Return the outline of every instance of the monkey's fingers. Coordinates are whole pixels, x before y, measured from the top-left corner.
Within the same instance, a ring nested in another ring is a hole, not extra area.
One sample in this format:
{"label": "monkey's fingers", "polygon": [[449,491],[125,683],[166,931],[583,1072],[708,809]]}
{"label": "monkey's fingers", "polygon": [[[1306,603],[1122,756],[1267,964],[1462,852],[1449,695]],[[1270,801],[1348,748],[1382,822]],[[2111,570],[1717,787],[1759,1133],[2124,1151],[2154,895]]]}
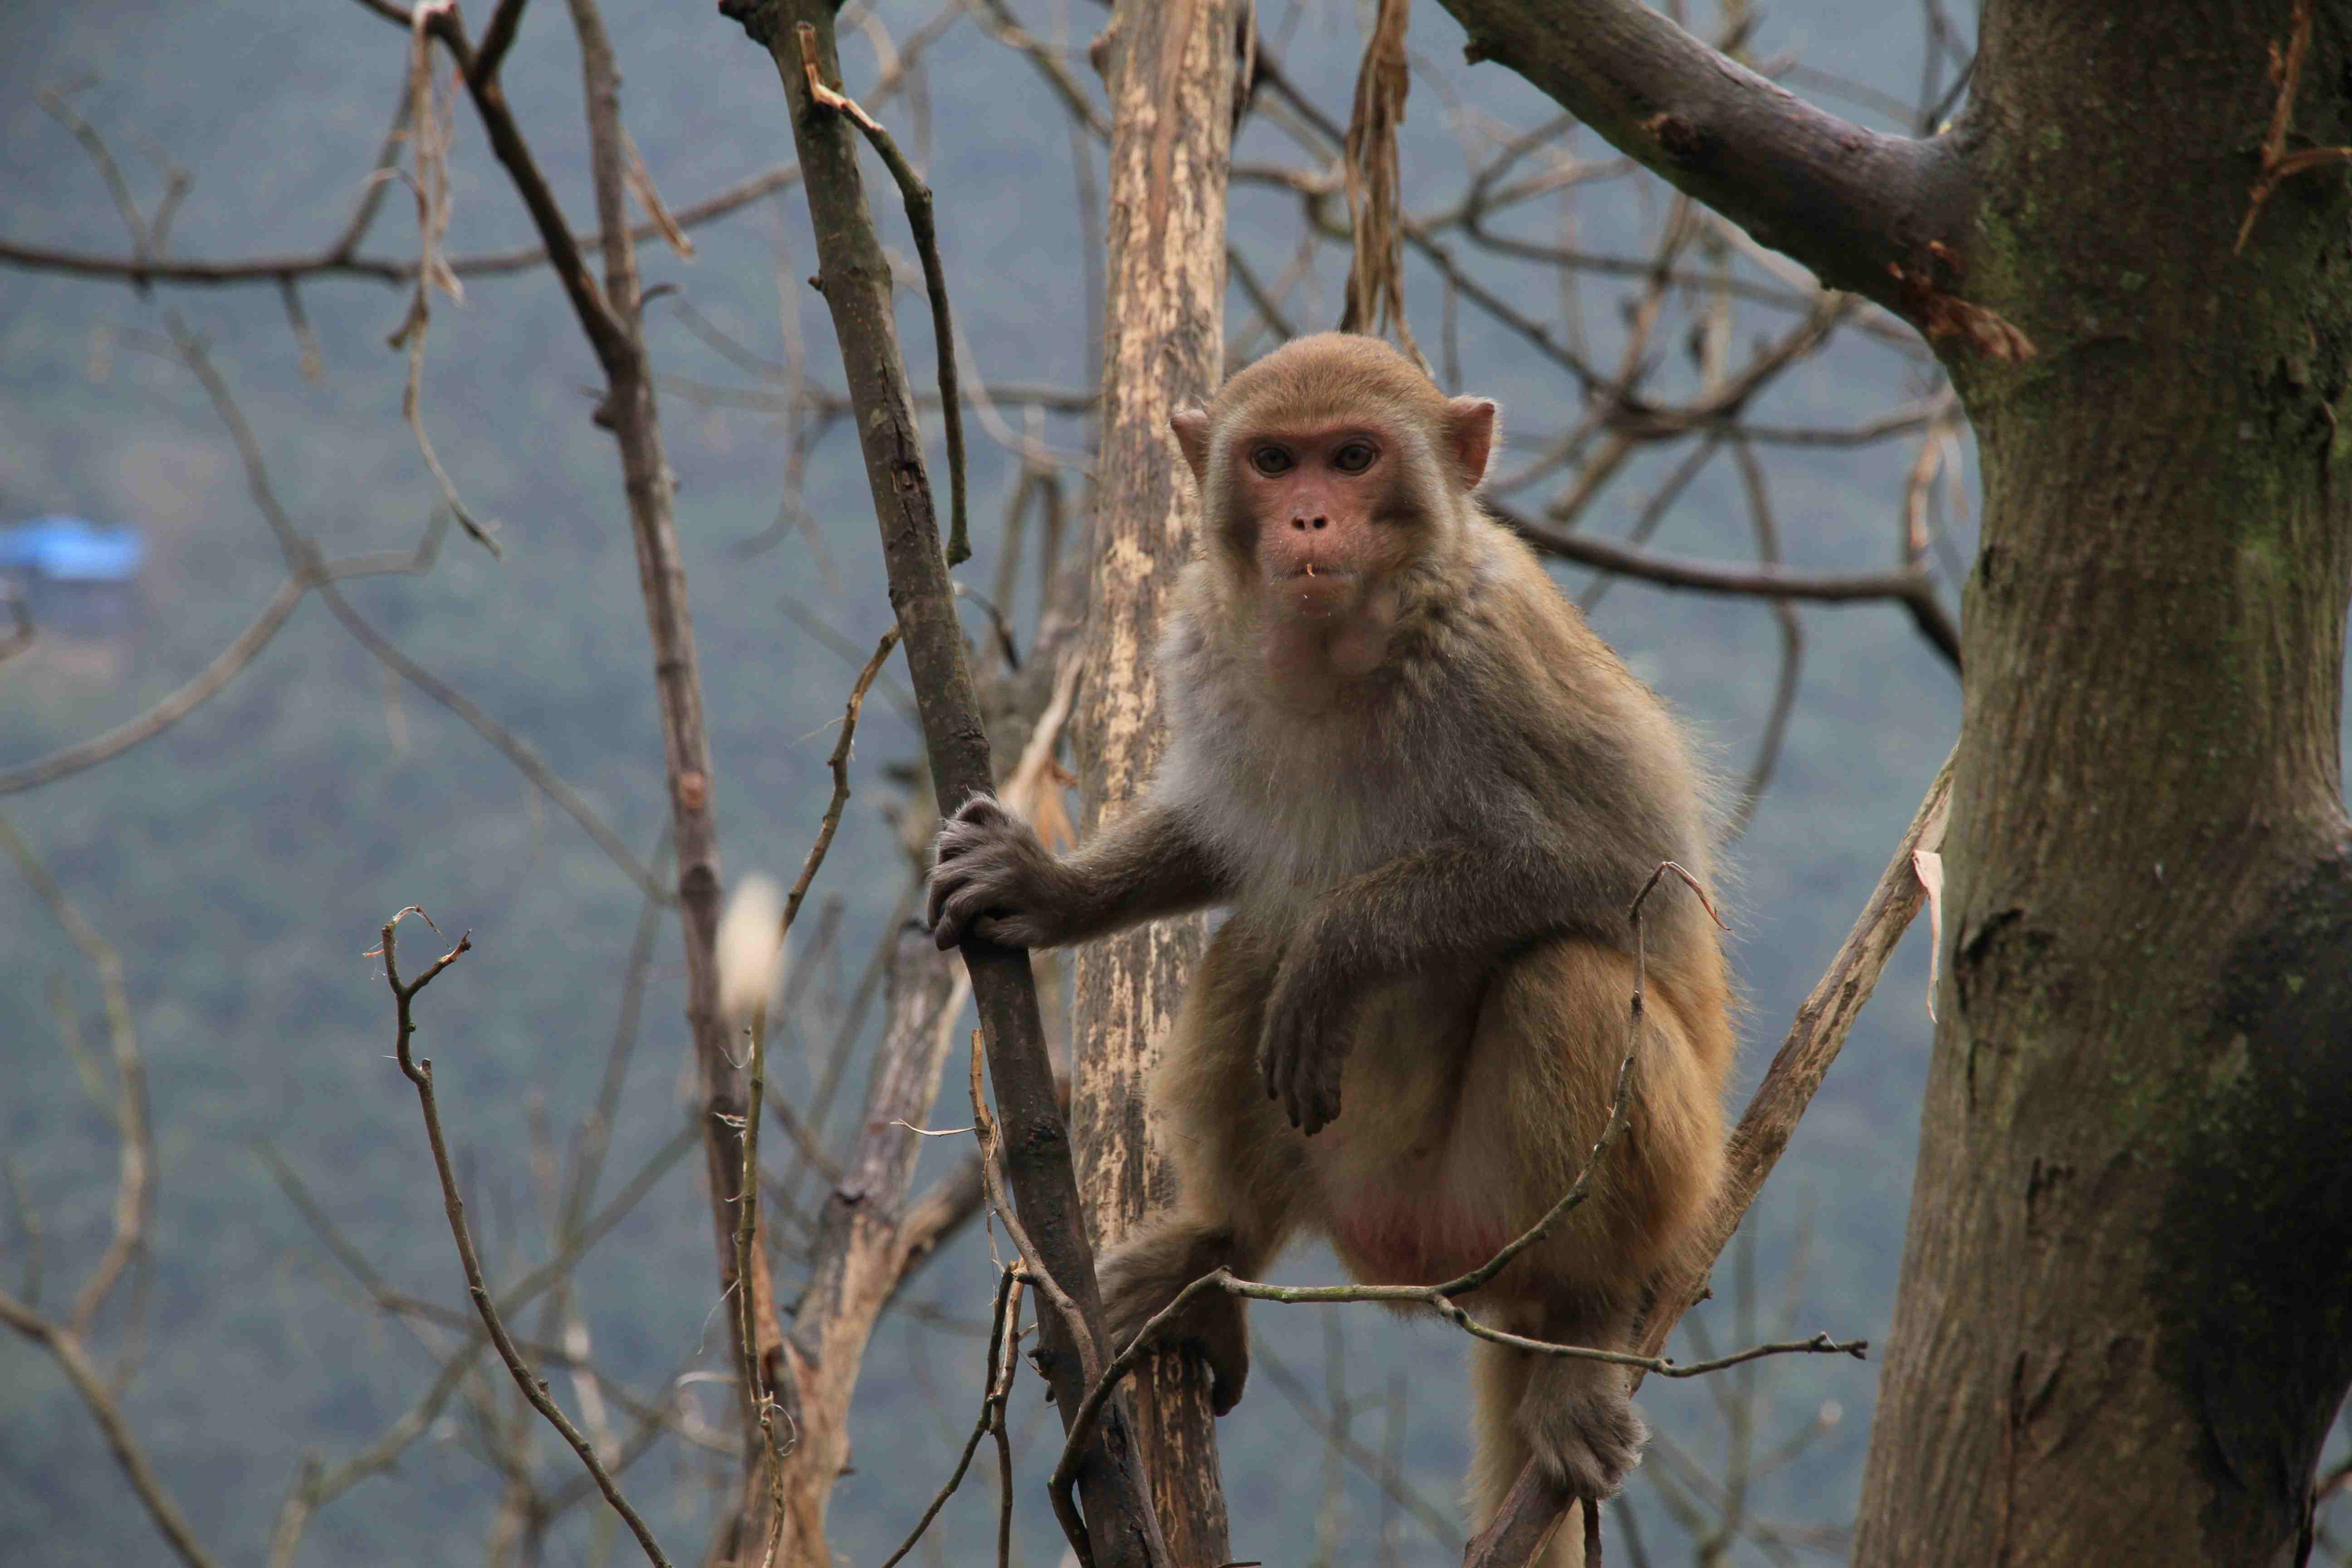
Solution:
{"label": "monkey's fingers", "polygon": [[1021,912],[990,911],[977,917],[971,924],[971,932],[983,940],[1001,946],[1032,949],[1049,945],[1045,931],[1034,916]]}
{"label": "monkey's fingers", "polygon": [[[937,936],[940,934],[941,923],[951,898],[968,883],[969,877],[964,868],[952,864],[948,853],[943,848],[940,861],[928,879],[925,917],[926,929]],[[942,950],[952,945],[952,940],[940,941]]]}
{"label": "monkey's fingers", "polygon": [[966,879],[957,878],[944,889],[944,897],[935,888],[938,911],[931,921],[931,935],[940,951],[950,950],[961,943],[968,929],[989,907],[989,893]]}
{"label": "monkey's fingers", "polygon": [[1248,1374],[1249,1360],[1245,1340],[1237,1345],[1229,1345],[1210,1338],[1202,1342],[1200,1347],[1211,1373],[1210,1400],[1213,1415],[1221,1417],[1230,1413],[1242,1400]]}
{"label": "monkey's fingers", "polygon": [[1306,1037],[1303,1021],[1287,1008],[1277,1005],[1269,1020],[1258,1052],[1258,1066],[1269,1097],[1279,1101],[1290,1124],[1311,1137],[1337,1115],[1337,1085],[1334,1081],[1326,1091],[1317,1081],[1318,1075],[1314,1058],[1319,1054]]}
{"label": "monkey's fingers", "polygon": [[1339,1110],[1339,1098],[1337,1084],[1325,1085],[1310,1082],[1297,1090],[1293,1120],[1306,1136],[1311,1137],[1337,1120]]}
{"label": "monkey's fingers", "polygon": [[1282,1054],[1286,1059],[1281,1096],[1291,1124],[1310,1138],[1338,1119],[1340,1102],[1339,1079],[1345,1054],[1330,1043],[1303,1031],[1294,1036]]}
{"label": "monkey's fingers", "polygon": [[1010,813],[991,795],[979,794],[967,799],[950,820],[950,828],[961,825],[991,827],[1014,821]]}

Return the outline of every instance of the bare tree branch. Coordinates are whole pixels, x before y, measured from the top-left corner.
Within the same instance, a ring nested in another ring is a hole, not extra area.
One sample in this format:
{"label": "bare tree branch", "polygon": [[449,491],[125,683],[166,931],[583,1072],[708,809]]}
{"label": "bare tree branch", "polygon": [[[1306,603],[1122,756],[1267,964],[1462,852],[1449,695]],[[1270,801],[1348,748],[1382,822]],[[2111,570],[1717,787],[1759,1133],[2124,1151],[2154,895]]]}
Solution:
{"label": "bare tree branch", "polygon": [[1916,321],[1914,306],[1889,269],[1922,270],[1929,265],[1930,244],[1955,244],[1964,218],[1969,181],[1965,163],[1948,139],[1916,140],[1872,132],[1810,106],[1634,0],[1442,0],[1469,34],[1465,58],[1498,61],[1517,71],[1612,143],[1678,188],[1736,221],[1764,244],[1786,251],[1833,287],[1862,293]]}
{"label": "bare tree branch", "polygon": [[598,1483],[608,1502],[630,1528],[653,1568],[671,1568],[645,1522],[617,1488],[591,1445],[556,1405],[508,1332],[489,1291],[468,1227],[438,1115],[431,1059],[412,1057],[411,1045],[415,1029],[411,1011],[414,997],[470,947],[469,933],[408,983],[402,980],[396,966],[395,926],[405,914],[423,910],[402,910],[379,929],[385,976],[395,1001],[395,1051],[399,1067],[416,1089],[447,1217],[470,1293],[485,1328],[525,1399],[557,1430]]}
{"label": "bare tree branch", "polygon": [[[87,1340],[98,1311],[126,1268],[143,1251],[153,1199],[153,1151],[147,1113],[144,1071],[118,953],[83,915],[5,820],[0,818],[0,846],[99,973],[116,1059],[117,1083],[113,1110],[120,1144],[113,1235],[65,1321],[49,1320],[26,1301],[0,1291],[0,1320],[47,1351],[80,1396],[145,1510],[187,1568],[214,1568],[212,1560],[150,1464],[119,1404],[119,1387],[110,1387],[89,1356]],[[39,1283],[37,1265],[29,1272],[28,1286]]]}
{"label": "bare tree branch", "polygon": [[909,929],[896,941],[889,972],[887,1016],[856,1141],[820,1215],[804,1289],[782,1355],[783,1397],[797,1429],[797,1443],[782,1460],[784,1530],[778,1556],[785,1563],[819,1563],[828,1560],[824,1523],[830,1494],[848,1458],[850,1405],[874,1328],[905,1272],[916,1238],[908,1233],[906,1200],[922,1140],[912,1130],[927,1121],[955,1041],[955,1023],[968,992],[962,974],[917,931]]}
{"label": "bare tree branch", "polygon": [[1833,574],[1796,573],[1774,566],[1735,567],[1637,550],[1605,540],[1555,529],[1489,501],[1486,509],[1538,550],[1580,563],[1618,573],[1664,587],[1774,599],[1846,603],[1889,599],[1903,605],[1931,646],[1957,671],[1959,653],[1958,629],[1935,595],[1933,581],[1916,571]]}
{"label": "bare tree branch", "polygon": [[946,561],[951,568],[970,559],[964,441],[955,355],[955,336],[935,223],[933,195],[885,128],[854,100],[825,84],[821,77],[814,30],[802,30],[796,35],[809,90],[815,102],[847,116],[866,136],[899,188],[922,268],[932,318],[940,405],[942,414],[950,489],[950,520]]}
{"label": "bare tree branch", "polygon": [[[1711,1214],[1709,1237],[1691,1255],[1712,1259],[1727,1244],[1792,1135],[1798,1121],[1828,1072],[1889,958],[1925,898],[1912,860],[1915,851],[1939,848],[1948,809],[1951,763],[1946,761],[1843,942],[1796,1015],[1781,1047],[1732,1135],[1723,1197]],[[1659,1282],[1641,1345],[1651,1355],[1662,1349],[1674,1325],[1706,1292],[1706,1266]]]}
{"label": "bare tree branch", "polygon": [[[93,741],[19,770],[30,782],[15,784],[16,774],[0,774],[0,793],[37,784],[92,765],[158,732],[225,685],[277,630],[307,581],[349,633],[388,668],[467,722],[572,818],[639,887],[658,893],[658,885],[609,826],[535,752],[457,689],[418,665],[364,617],[334,585],[331,563],[319,563],[315,542],[299,533],[276,495],[257,438],[202,344],[170,310],[165,312],[174,353],[197,378],[238,449],[252,497],[276,536],[292,577],[260,619],[197,679],[144,717]],[[422,571],[436,547],[437,531],[412,556],[381,555],[358,558],[351,574]]]}
{"label": "bare tree branch", "polygon": [[111,1452],[146,1511],[186,1568],[215,1568],[215,1561],[197,1541],[189,1523],[154,1471],[103,1378],[89,1359],[80,1339],[70,1329],[42,1317],[9,1294],[0,1291],[0,1321],[48,1351],[89,1410]]}

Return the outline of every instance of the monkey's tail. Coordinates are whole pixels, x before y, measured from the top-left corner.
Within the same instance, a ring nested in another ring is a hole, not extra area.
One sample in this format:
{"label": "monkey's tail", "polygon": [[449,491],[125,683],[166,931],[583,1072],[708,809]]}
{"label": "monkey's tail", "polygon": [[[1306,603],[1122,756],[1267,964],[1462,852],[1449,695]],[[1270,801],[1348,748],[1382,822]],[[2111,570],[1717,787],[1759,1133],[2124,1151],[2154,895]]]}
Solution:
{"label": "monkey's tail", "polygon": [[[1535,1359],[1527,1353],[1486,1341],[1474,1340],[1470,1347],[1472,1392],[1473,1456],[1468,1485],[1470,1518],[1480,1531],[1495,1518],[1531,1453],[1513,1420],[1524,1398]],[[1564,1514],[1560,1523],[1529,1568],[1583,1568],[1583,1535],[1580,1513],[1574,1508]]]}

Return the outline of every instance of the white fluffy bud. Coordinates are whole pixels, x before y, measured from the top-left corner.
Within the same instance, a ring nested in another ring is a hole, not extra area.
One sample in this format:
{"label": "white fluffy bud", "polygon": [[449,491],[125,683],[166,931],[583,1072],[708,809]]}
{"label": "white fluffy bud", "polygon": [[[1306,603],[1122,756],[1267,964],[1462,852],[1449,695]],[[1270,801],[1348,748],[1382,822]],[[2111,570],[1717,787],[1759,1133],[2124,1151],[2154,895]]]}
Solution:
{"label": "white fluffy bud", "polygon": [[782,903],[780,889],[772,878],[754,873],[740,880],[719,922],[715,941],[719,1011],[733,1028],[745,1026],[755,1013],[764,1008],[774,994],[782,963],[781,938]]}

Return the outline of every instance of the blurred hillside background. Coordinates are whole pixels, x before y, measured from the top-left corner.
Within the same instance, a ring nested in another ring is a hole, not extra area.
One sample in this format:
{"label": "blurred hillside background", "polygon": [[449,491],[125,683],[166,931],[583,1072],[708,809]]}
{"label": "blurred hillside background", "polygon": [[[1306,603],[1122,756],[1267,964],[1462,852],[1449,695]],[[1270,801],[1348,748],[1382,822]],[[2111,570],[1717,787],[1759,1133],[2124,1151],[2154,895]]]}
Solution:
{"label": "blurred hillside background", "polygon": [[[311,599],[236,682],[163,735],[108,764],[0,801],[0,813],[121,959],[147,1076],[160,1188],[126,1412],[200,1535],[226,1563],[256,1563],[303,1456],[340,1464],[416,1403],[435,1363],[364,1297],[272,1173],[278,1160],[393,1290],[466,1305],[415,1106],[394,1065],[376,927],[410,903],[476,946],[418,1005],[493,1273],[509,1279],[546,1256],[530,1126],[562,1141],[593,1104],[621,1005],[640,893],[611,858],[470,728],[385,669]],[[425,533],[437,492],[402,420],[404,289],[352,278],[304,284],[320,374],[311,380],[275,288],[156,289],[0,267],[0,525],[58,512],[143,530],[146,566],[121,613],[90,616],[36,593],[37,642],[0,668],[0,770],[136,716],[215,657],[286,578],[230,437],[186,367],[154,351],[169,307],[201,338],[257,436],[278,497],[330,556],[407,549]],[[807,452],[803,527],[783,498],[792,446],[755,353],[841,386],[800,194],[790,187],[695,231],[695,259],[645,245],[646,280],[677,291],[647,307],[706,685],[727,870],[796,868],[827,802],[827,755],[855,664],[888,623],[871,510],[851,433],[837,422]],[[436,301],[424,405],[441,461],[505,558],[450,531],[426,574],[349,582],[344,592],[404,653],[520,737],[648,862],[667,814],[642,609],[611,440],[589,422],[596,367],[551,275],[470,277],[463,304]],[[169,5],[0,7],[0,240],[118,256],[129,249],[113,200],[46,92],[101,132],[151,212],[168,161],[194,177],[169,233],[176,255],[223,258],[317,248],[356,200],[404,74],[404,37],[351,0]],[[1802,606],[1802,682],[1772,781],[1738,847],[1731,916],[1750,1008],[1738,1107],[1872,885],[1956,731],[1958,684],[1899,606]],[[1084,390],[1093,379],[1084,225],[1070,123],[1030,64],[952,8],[889,0],[877,14],[897,41],[938,26],[886,118],[930,179],[969,367],[987,383]],[[1452,1332],[1374,1312],[1258,1307],[1269,1362],[1220,1435],[1237,1557],[1372,1562],[1389,1521],[1404,1561],[1451,1554],[1325,1441],[1334,1418],[1375,1454],[1397,1438],[1406,1481],[1450,1515],[1465,1457],[1463,1352]],[[1769,1334],[1785,1300],[1801,1331],[1883,1337],[1893,1300],[1928,1038],[1924,931],[1907,942],[1696,1319],[1719,1346]],[[1630,1493],[1655,1561],[1833,1561],[1857,1490],[1874,1367],[1792,1357],[1717,1382],[1647,1385],[1643,1405],[1687,1465],[1654,1456]],[[14,1290],[36,1255],[50,1297],[72,1291],[110,1233],[115,1165],[100,992],[89,965],[28,882],[0,874],[0,1130],[12,1188],[0,1266]],[[972,1415],[992,1269],[976,1227],[926,1272],[870,1352],[833,1533],[847,1562],[879,1562],[945,1475]],[[611,8],[630,130],[674,209],[792,158],[771,61],[706,5]],[[165,1553],[72,1391],[35,1346],[0,1337],[0,1560],[154,1563]],[[607,1377],[661,1400],[678,1374],[726,1367],[698,1160],[682,1160],[580,1268],[576,1298]],[[1772,704],[1781,637],[1770,605],[1618,583],[1592,612],[1595,625],[1744,776]],[[301,1550],[309,1564],[481,1561],[502,1487],[457,1405],[398,1461],[320,1512]],[[1432,5],[1417,15],[1402,172],[1408,210],[1442,207],[1507,139],[1557,114],[1515,75],[1460,64],[1460,29]],[[1772,504],[1792,567],[1850,572],[1896,565],[1916,438],[1771,450]],[[1784,79],[1890,131],[1919,93],[1921,14],[1853,0],[1785,0],[1757,17],[1748,50],[1815,73]],[[892,674],[858,731],[854,796],[801,932],[835,901],[845,993],[907,886],[886,771],[921,753]],[[1932,363],[1852,327],[1779,377],[1747,413],[1758,425],[1853,427],[1933,393]],[[561,5],[528,10],[506,88],[578,230],[591,228],[577,50]],[[656,943],[605,1193],[678,1129],[685,1040],[676,934]],[[1499,397],[1519,462],[1576,419],[1576,383],[1480,310],[1454,304],[1462,388]],[[1299,90],[1344,122],[1364,35],[1355,5],[1267,3],[1261,24]],[[456,111],[454,255],[530,245],[525,215],[464,103]],[[1579,190],[1571,234],[1532,216],[1536,238],[1622,257],[1648,254],[1666,197],[1655,182],[1622,177]],[[1738,468],[1718,458],[1671,505],[1651,544],[1674,554],[1753,560]],[[702,1465],[666,1449],[629,1481],[676,1554],[697,1552],[714,1508]],[[1234,184],[1231,238],[1263,280],[1282,276],[1300,244],[1299,198],[1266,182]],[[1736,1441],[1758,1457],[1749,1511],[1772,1522],[1707,1549],[1675,1516],[1727,1474]],[[1023,1380],[1021,1561],[1060,1559],[1042,1491],[1055,1423]],[[998,518],[1019,464],[972,420],[973,585],[995,581]],[[973,1561],[992,1531],[993,1483],[977,1471],[916,1561]],[[1580,526],[1618,537],[1685,450],[1640,452]],[[1557,273],[1477,251],[1486,285],[1569,334]],[[1335,323],[1348,251],[1322,242],[1286,307],[1302,330]],[[1087,88],[1095,7],[1017,0]],[[1627,328],[1610,278],[1586,283],[1580,341],[1611,365]],[[1407,255],[1411,319],[1433,354],[1450,306],[1425,258]],[[1242,130],[1237,164],[1315,164],[1261,114]],[[609,1530],[583,1508],[550,1537],[551,1561],[594,1561]],[[414,256],[411,200],[394,188],[366,252]],[[915,382],[929,385],[929,327],[918,293],[900,310]],[[1974,511],[1939,505],[1940,561],[1969,557]],[[856,93],[880,69],[870,40],[845,27],[845,79]],[[729,1394],[689,1377],[679,1394],[723,1428]],[[1045,413],[1034,437],[1081,452],[1083,420]],[[780,1093],[807,1096],[815,1055],[782,1060]],[[1759,1303],[1754,1333],[1738,1325],[1737,1258]],[[932,1121],[962,1124],[961,1066]],[[1307,1253],[1282,1278],[1334,1278],[1328,1255]],[[1025,629],[1036,598],[1025,572],[1010,616]],[[925,1172],[962,1156],[964,1140],[938,1139]],[[1601,161],[1589,135],[1549,150]],[[1811,1434],[1792,1464],[1760,1457]]]}

